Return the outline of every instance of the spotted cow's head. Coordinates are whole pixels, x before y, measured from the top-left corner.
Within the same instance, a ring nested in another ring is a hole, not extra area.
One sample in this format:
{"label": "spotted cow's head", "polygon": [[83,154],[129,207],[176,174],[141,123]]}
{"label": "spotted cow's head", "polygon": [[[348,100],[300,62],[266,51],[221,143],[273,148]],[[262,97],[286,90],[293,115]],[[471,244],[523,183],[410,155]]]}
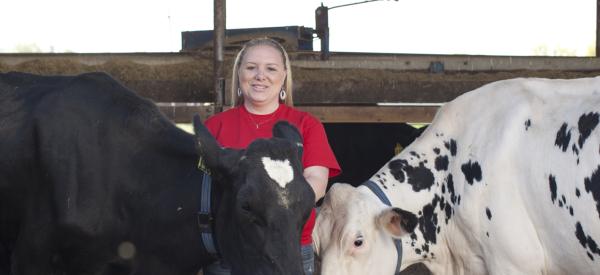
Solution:
{"label": "spotted cow's head", "polygon": [[314,204],[314,193],[304,178],[301,161],[302,140],[298,130],[287,122],[278,122],[273,128],[273,139],[259,139],[250,144],[245,150],[237,150],[221,148],[207,130],[203,127],[198,119],[194,122],[198,149],[205,165],[212,174],[215,184],[216,193],[221,194],[217,202],[216,227],[217,245],[225,261],[231,265],[233,274],[303,274],[300,250],[300,234]]}
{"label": "spotted cow's head", "polygon": [[[455,190],[453,178],[450,168],[451,160],[457,155],[457,141],[440,134],[433,134],[425,132],[421,137],[382,167],[370,180],[376,183],[390,201],[393,207],[388,207],[366,186],[353,187],[349,185],[335,184],[328,192],[317,219],[313,236],[317,244],[317,251],[322,261],[322,275],[349,274],[393,274],[398,262],[394,239],[401,239],[403,250],[401,269],[418,262],[425,262],[438,256],[438,244],[442,241],[440,236],[454,215],[454,207],[459,204],[461,199]],[[461,173],[475,181],[480,180],[476,162],[465,164]]]}
{"label": "spotted cow's head", "polygon": [[398,257],[393,240],[405,237],[414,230],[417,221],[415,215],[401,209],[384,205],[365,188],[361,187],[356,188],[348,184],[336,183],[329,190],[321,206],[313,233],[315,250],[321,258],[321,274],[336,275],[381,274],[394,274]]}

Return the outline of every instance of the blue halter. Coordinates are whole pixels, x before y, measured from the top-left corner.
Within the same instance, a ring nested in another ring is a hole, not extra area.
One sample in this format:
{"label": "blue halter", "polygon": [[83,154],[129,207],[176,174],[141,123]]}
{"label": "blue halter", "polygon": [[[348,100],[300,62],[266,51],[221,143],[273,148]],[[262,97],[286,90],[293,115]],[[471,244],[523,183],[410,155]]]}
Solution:
{"label": "blue halter", "polygon": [[219,258],[219,254],[217,250],[213,236],[213,232],[214,218],[212,215],[211,206],[211,191],[212,183],[211,176],[205,172],[204,174],[201,187],[201,197],[200,202],[199,209],[197,213],[197,222],[201,233],[202,243],[207,252],[215,257]]}
{"label": "blue halter", "polygon": [[[378,185],[372,181],[368,180],[362,184],[369,188],[383,203],[391,207],[391,203],[387,197]],[[398,257],[395,274],[400,274],[400,270],[402,258],[402,245],[401,240],[397,239],[394,239],[394,243],[396,248]]]}

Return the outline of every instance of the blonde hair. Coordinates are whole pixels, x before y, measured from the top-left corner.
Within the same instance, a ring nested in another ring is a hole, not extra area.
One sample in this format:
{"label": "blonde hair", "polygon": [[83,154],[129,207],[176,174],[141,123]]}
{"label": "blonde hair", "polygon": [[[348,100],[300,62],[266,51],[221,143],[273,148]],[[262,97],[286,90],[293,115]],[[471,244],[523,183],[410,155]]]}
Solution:
{"label": "blonde hair", "polygon": [[289,106],[293,106],[292,76],[290,61],[287,53],[281,44],[270,38],[265,37],[253,39],[245,43],[241,50],[238,53],[235,60],[233,68],[231,86],[231,92],[233,104],[235,106],[239,106],[243,104],[244,100],[243,96],[238,96],[237,92],[240,87],[239,82],[239,68],[244,57],[248,49],[255,46],[266,45],[278,50],[281,54],[284,64],[284,68],[287,74],[283,89],[285,90],[286,96],[284,100],[279,102]]}

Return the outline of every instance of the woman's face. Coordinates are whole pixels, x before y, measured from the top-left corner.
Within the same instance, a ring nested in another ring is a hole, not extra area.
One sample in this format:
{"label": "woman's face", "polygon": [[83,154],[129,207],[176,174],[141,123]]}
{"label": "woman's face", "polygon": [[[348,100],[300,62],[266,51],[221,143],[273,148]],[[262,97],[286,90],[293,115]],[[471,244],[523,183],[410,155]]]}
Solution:
{"label": "woman's face", "polygon": [[279,96],[280,91],[284,83],[286,76],[286,72],[283,59],[281,53],[276,49],[267,45],[258,45],[247,49],[245,55],[241,61],[238,73],[239,75],[239,83],[246,103],[256,107],[269,106],[278,104]]}

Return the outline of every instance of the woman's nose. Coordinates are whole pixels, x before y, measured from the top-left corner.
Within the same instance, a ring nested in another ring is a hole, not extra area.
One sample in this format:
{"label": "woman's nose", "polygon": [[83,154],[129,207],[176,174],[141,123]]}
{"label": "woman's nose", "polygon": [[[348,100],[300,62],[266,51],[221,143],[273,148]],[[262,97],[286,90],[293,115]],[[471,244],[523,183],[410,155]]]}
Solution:
{"label": "woman's nose", "polygon": [[258,79],[264,79],[265,77],[264,71],[260,69],[259,68],[256,72],[255,78]]}

